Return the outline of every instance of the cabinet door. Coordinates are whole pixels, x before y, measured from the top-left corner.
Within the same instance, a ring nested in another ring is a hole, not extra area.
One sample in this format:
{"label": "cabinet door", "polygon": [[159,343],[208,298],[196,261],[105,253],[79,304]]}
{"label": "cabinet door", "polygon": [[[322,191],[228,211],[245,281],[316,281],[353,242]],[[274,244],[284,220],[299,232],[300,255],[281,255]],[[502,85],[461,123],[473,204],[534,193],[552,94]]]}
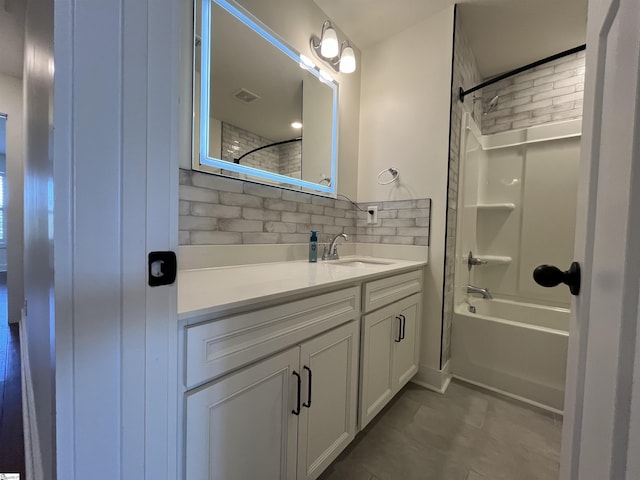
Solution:
{"label": "cabinet door", "polygon": [[399,321],[397,317],[396,305],[393,304],[363,317],[361,384],[360,411],[360,429],[364,428],[386,404],[394,394],[393,370],[392,361],[394,340],[399,337]]}
{"label": "cabinet door", "polygon": [[400,301],[396,305],[402,328],[402,341],[393,343],[394,352],[393,355],[393,365],[394,393],[404,386],[414,375],[418,371],[419,359],[420,333],[420,322],[421,296],[417,294]]}
{"label": "cabinet door", "polygon": [[188,394],[186,398],[185,467],[187,480],[241,480],[254,479],[275,480],[296,479],[297,430],[298,418],[292,411],[296,406],[298,383],[294,371],[298,373],[299,347],[295,347],[235,373],[229,374],[214,383]]}
{"label": "cabinet door", "polygon": [[322,472],[354,438],[356,431],[357,394],[358,380],[359,322],[353,321],[302,344],[300,362],[303,379],[303,406],[299,421],[298,470],[298,480],[312,480],[318,477]]}

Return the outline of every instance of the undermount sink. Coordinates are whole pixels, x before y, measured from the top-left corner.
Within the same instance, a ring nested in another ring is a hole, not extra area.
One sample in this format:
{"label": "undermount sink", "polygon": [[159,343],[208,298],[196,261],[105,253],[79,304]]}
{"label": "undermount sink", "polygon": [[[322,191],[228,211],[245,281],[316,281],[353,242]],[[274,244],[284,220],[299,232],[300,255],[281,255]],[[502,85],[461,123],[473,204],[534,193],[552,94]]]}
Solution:
{"label": "undermount sink", "polygon": [[354,267],[365,267],[369,266],[390,265],[392,262],[368,259],[342,259],[344,260],[331,261],[332,264],[343,266]]}

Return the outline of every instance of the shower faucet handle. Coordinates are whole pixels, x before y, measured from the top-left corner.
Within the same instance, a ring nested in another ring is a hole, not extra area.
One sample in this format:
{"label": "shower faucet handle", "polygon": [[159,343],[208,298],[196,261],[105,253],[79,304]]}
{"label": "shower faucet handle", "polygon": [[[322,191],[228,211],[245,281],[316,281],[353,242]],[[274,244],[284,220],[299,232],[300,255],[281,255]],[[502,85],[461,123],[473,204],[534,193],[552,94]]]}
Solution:
{"label": "shower faucet handle", "polygon": [[467,258],[467,262],[468,268],[470,271],[472,266],[483,265],[487,264],[488,262],[487,260],[479,259],[481,258],[474,257],[472,251],[471,252],[470,250]]}

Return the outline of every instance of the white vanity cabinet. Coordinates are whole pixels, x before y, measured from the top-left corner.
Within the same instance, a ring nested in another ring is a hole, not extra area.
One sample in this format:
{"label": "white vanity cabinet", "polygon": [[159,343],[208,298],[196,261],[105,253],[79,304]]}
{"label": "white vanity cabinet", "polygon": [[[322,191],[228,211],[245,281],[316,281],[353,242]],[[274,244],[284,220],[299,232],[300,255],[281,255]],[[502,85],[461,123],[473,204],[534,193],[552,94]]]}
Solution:
{"label": "white vanity cabinet", "polygon": [[413,376],[417,372],[419,363],[421,296],[421,271],[416,271],[372,282],[365,285],[365,311],[373,311],[363,316],[360,389],[360,416],[359,423],[361,430],[378,414],[391,399]]}
{"label": "white vanity cabinet", "polygon": [[218,381],[188,394],[186,399],[185,460],[186,478],[190,480],[223,480],[260,478],[271,479],[295,479],[296,471],[295,457],[297,450],[297,417],[292,414],[292,406],[295,402],[296,388],[296,378],[292,373],[299,370],[299,348],[294,348],[262,361],[236,373],[229,374]]}
{"label": "white vanity cabinet", "polygon": [[[419,356],[422,267],[399,262],[404,273],[374,271],[388,265],[363,268],[344,279],[350,267],[328,264],[286,266],[292,271],[302,271],[312,288],[305,288],[305,280],[291,275],[291,283],[303,285],[305,297],[296,299],[295,289],[272,298],[269,293],[281,293],[282,278],[272,285],[262,279],[273,271],[273,266],[240,267],[236,270],[215,269],[183,273],[182,284],[191,306],[207,304],[193,292],[205,291],[203,284],[225,285],[214,292],[225,300],[206,308],[184,309],[179,339],[181,390],[179,400],[183,420],[180,432],[180,443],[184,449],[179,461],[182,480],[315,480],[354,438],[358,430],[367,424],[417,371]],[[245,295],[252,287],[261,292],[254,299]],[[233,282],[241,279],[245,287],[240,292]],[[263,278],[251,285],[251,278]]]}
{"label": "white vanity cabinet", "polygon": [[[237,349],[245,352],[244,358],[251,358],[251,352],[262,354],[264,343],[282,345],[285,337],[297,339],[297,343],[284,351],[259,360],[248,366],[223,375],[218,379],[187,391],[185,395],[185,456],[184,471],[187,480],[219,479],[223,480],[268,479],[315,479],[353,439],[357,430],[358,355],[360,338],[359,317],[359,287],[340,291],[187,328],[185,384],[196,383],[205,376],[223,372],[221,368],[238,365]],[[314,336],[318,330],[325,332]]]}

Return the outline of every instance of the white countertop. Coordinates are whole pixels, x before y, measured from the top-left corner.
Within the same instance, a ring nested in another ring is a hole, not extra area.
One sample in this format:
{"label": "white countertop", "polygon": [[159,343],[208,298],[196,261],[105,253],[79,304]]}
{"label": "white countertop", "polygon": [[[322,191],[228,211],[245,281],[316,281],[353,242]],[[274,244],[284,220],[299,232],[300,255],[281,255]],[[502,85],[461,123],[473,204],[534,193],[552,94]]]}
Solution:
{"label": "white countertop", "polygon": [[[338,262],[324,262],[310,263],[306,261],[294,261],[187,270],[181,270],[178,274],[178,319],[193,322],[204,320],[226,310],[249,306],[254,303],[263,302],[310,292],[314,289],[324,289],[343,284],[355,283],[368,279],[415,269],[425,265],[427,261],[413,261],[357,256],[359,257],[344,257]],[[386,262],[357,266],[348,266],[339,264],[351,260],[366,260],[374,262]]]}

